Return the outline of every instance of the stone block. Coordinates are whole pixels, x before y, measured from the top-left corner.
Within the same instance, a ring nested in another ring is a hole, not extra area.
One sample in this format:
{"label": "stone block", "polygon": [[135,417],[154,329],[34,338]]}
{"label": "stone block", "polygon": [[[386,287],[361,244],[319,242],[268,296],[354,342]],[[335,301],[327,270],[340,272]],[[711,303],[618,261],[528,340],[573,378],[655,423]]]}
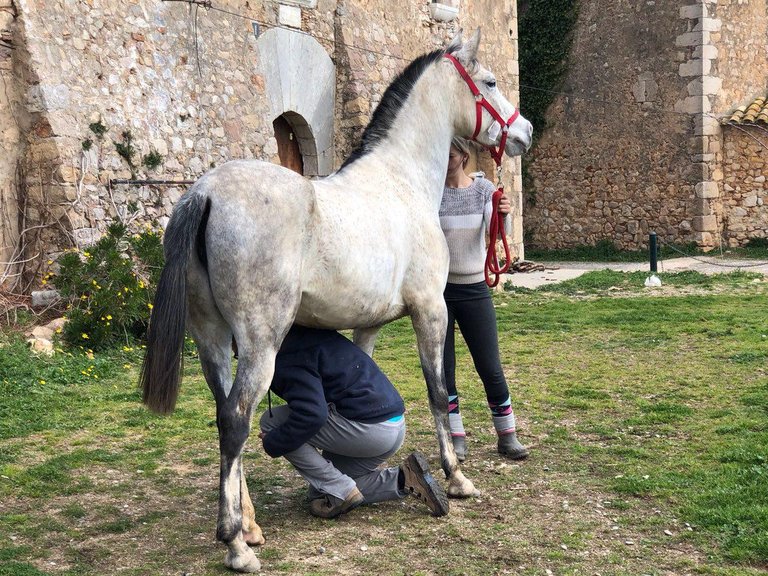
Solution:
{"label": "stone block", "polygon": [[717,232],[717,219],[715,215],[707,215],[705,216],[697,216],[693,218],[693,229],[698,232]]}
{"label": "stone block", "polygon": [[689,60],[680,64],[678,70],[679,76],[684,77],[697,77],[703,75],[703,65],[704,61],[699,59],[692,59],[694,60]]}
{"label": "stone block", "polygon": [[705,18],[700,19],[698,23],[693,30],[695,32],[701,31],[714,32],[719,32],[722,27],[722,22],[720,19],[712,18]]}
{"label": "stone block", "polygon": [[279,6],[278,20],[281,25],[300,29],[302,25],[301,20],[301,8],[294,6],[289,6],[281,4]]}
{"label": "stone block", "polygon": [[718,186],[716,182],[706,181],[708,182],[700,182],[696,184],[695,189],[695,194],[697,198],[709,199],[716,198],[720,197]]}
{"label": "stone block", "polygon": [[688,94],[691,96],[712,95],[716,95],[722,90],[722,79],[714,76],[703,76],[702,78],[690,82],[687,87]]}
{"label": "stone block", "polygon": [[695,48],[693,53],[693,57],[696,58],[711,60],[718,58],[719,52],[717,47],[712,45],[702,45]]}

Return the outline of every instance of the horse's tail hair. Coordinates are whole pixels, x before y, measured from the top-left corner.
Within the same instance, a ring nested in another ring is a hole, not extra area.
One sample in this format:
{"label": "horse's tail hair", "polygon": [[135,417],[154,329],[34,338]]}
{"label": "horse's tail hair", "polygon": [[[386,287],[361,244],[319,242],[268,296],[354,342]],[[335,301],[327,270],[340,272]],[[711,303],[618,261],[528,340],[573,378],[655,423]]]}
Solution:
{"label": "horse's tail hair", "polygon": [[165,231],[164,242],[165,264],[158,283],[148,329],[146,353],[142,367],[139,385],[143,392],[143,401],[152,411],[167,415],[174,410],[180,387],[183,349],[187,308],[187,271],[190,257],[197,242],[202,241],[210,209],[210,199],[195,185],[180,201],[175,208]]}

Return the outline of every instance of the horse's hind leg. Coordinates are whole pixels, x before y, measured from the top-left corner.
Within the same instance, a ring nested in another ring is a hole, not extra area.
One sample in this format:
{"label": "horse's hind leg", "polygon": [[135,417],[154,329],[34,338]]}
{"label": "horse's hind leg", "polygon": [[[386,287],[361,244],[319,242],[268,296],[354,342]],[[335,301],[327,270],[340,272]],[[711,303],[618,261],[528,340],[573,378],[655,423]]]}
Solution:
{"label": "horse's hind leg", "polygon": [[266,392],[272,378],[277,345],[272,338],[238,338],[239,358],[236,378],[227,398],[217,398],[217,420],[221,461],[220,470],[220,492],[217,537],[229,547],[224,564],[231,569],[243,572],[251,572],[260,569],[260,563],[246,541],[250,528],[248,519],[250,498],[247,489],[243,490],[242,449],[250,433],[253,410]]}
{"label": "horse's hind leg", "polygon": [[255,520],[253,508],[242,471],[241,453],[249,433],[252,410],[266,391],[272,376],[276,346],[275,341],[263,343],[259,357],[261,369],[254,369],[254,362],[246,359],[255,356],[256,346],[252,339],[243,335],[244,345],[240,346],[240,359],[236,381],[232,382],[231,352],[232,330],[214,303],[207,282],[195,277],[196,267],[191,267],[189,278],[195,289],[190,291],[188,326],[197,344],[203,373],[216,401],[221,458],[219,506],[217,537],[229,547],[224,563],[232,569],[244,572],[254,572],[260,568],[260,563],[248,545],[262,543],[264,539]]}
{"label": "horse's hind leg", "polygon": [[362,328],[358,328],[353,331],[353,342],[360,348],[370,357],[372,357],[377,337],[382,326],[374,326],[376,327]]}
{"label": "horse's hind leg", "polygon": [[241,474],[241,491],[242,513],[242,535],[248,545],[261,545],[266,542],[261,529],[255,520],[255,510],[249,494],[245,474]]}
{"label": "horse's hind leg", "polygon": [[411,316],[416,336],[423,373],[426,381],[430,408],[435,422],[441,457],[441,464],[444,472],[449,480],[448,494],[453,497],[470,497],[478,493],[471,481],[465,477],[459,468],[459,463],[450,436],[448,417],[448,398],[443,365],[443,348],[447,325],[447,314],[444,302],[441,295],[439,298],[426,301],[413,307]]}

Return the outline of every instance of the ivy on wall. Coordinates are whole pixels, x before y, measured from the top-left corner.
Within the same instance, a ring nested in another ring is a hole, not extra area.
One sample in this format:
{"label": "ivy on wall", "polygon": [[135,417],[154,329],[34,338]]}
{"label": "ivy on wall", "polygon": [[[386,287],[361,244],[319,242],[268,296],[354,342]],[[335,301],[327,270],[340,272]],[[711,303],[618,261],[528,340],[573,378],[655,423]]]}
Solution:
{"label": "ivy on wall", "polygon": [[[578,0],[518,0],[520,87],[520,108],[525,117],[532,122],[534,129],[534,146],[547,127],[546,113],[562,84],[567,70],[567,63],[578,14]],[[524,198],[526,205],[530,207],[536,205],[536,191],[530,171],[531,156],[525,154],[522,159],[522,171]],[[524,244],[533,243],[533,230],[525,230],[524,235]]]}
{"label": "ivy on wall", "polygon": [[521,107],[526,118],[534,124],[534,138],[539,137],[546,128],[546,112],[555,97],[554,92],[560,88],[567,69],[567,62],[578,13],[577,0],[519,0],[519,33],[520,93]]}

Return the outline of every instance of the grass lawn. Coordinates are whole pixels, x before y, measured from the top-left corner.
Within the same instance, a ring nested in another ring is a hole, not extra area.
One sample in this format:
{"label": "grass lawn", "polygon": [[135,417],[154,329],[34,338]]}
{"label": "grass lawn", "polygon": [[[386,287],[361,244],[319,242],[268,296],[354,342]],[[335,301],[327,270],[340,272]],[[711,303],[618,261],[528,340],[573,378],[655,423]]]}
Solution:
{"label": "grass lawn", "polygon": [[[545,290],[504,292],[496,297],[502,355],[523,442],[531,447],[531,458],[519,464],[499,458],[481,386],[466,352],[460,348],[457,359],[469,455],[463,469],[482,492],[481,497],[452,502],[451,514],[436,520],[414,499],[363,507],[335,521],[318,520],[306,512],[304,484],[285,461],[269,459],[254,438],[249,442],[244,465],[266,543],[258,552],[265,574],[339,575],[376,574],[429,575],[747,575],[768,574],[768,282],[746,273],[709,277],[665,275],[665,287],[652,293],[639,288],[633,275],[602,271]],[[187,358],[181,395],[175,414],[158,418],[142,407],[136,385],[141,349],[126,349],[95,355],[58,353],[52,358],[33,358],[19,338],[7,330],[0,337],[0,576],[81,575],[216,575],[229,573],[223,566],[224,547],[214,541],[219,470],[214,405],[194,357]],[[437,449],[412,329],[406,319],[384,327],[374,356],[406,400],[408,432],[400,457],[418,448],[437,469]]]}

